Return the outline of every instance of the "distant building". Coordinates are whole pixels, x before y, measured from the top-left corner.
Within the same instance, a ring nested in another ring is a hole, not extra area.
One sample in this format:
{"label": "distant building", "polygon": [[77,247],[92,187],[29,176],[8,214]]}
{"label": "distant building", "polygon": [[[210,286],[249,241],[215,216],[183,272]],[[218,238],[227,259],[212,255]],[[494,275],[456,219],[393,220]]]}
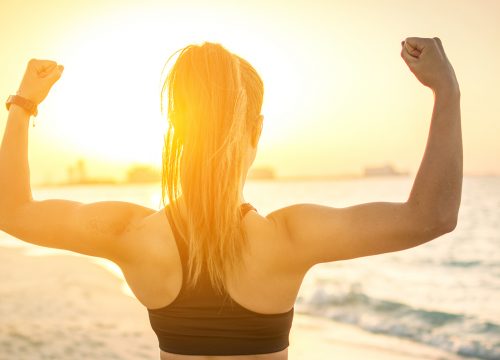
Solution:
{"label": "distant building", "polygon": [[257,180],[264,179],[274,179],[276,178],[275,173],[273,168],[269,167],[259,167],[257,168],[251,168],[247,176],[247,179]]}
{"label": "distant building", "polygon": [[77,177],[79,182],[85,182],[87,179],[86,169],[85,160],[81,159],[80,158],[77,162],[76,167]]}
{"label": "distant building", "polygon": [[161,181],[161,174],[159,170],[151,166],[147,165],[135,165],[130,168],[127,173],[127,183],[140,183],[157,182]]}
{"label": "distant building", "polygon": [[109,178],[91,178],[87,176],[86,164],[84,159],[79,159],[74,166],[69,166],[67,169],[67,181],[62,183],[64,185],[79,185],[108,184],[115,184],[117,180]]}
{"label": "distant building", "polygon": [[67,168],[67,172],[68,178],[67,183],[85,183],[87,177],[86,174],[86,168],[85,161],[84,159],[80,159],[76,162],[76,166],[70,166]]}
{"label": "distant building", "polygon": [[67,167],[67,183],[71,183],[75,182],[75,171],[73,167],[72,166],[68,166],[70,167]]}
{"label": "distant building", "polygon": [[387,165],[375,167],[365,167],[364,170],[364,176],[366,177],[383,176],[392,176],[407,175],[408,173],[409,172],[404,172],[396,171],[392,165],[388,164]]}

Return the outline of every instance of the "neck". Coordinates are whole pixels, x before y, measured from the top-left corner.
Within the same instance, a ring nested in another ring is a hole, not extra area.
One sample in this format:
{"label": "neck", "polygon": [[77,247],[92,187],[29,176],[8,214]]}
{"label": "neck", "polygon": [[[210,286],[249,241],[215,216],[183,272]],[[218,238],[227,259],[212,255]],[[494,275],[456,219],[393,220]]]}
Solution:
{"label": "neck", "polygon": [[[182,214],[184,215],[186,212],[186,206],[184,201],[184,197],[181,195],[177,200],[178,205],[179,203],[179,208]],[[244,197],[243,193],[244,183],[243,183],[241,188],[239,190],[238,203],[241,204],[245,203],[247,202]]]}
{"label": "neck", "polygon": [[239,203],[241,204],[246,202],[243,195],[244,191],[245,181],[246,183],[247,172],[244,172],[241,183],[241,186],[239,190]]}

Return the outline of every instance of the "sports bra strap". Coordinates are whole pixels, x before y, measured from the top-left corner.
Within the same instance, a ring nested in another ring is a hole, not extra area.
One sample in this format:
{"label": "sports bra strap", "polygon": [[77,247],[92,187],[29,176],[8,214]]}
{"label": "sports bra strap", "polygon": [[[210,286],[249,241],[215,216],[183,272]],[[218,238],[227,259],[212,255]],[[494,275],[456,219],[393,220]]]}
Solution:
{"label": "sports bra strap", "polygon": [[257,211],[250,203],[244,203],[240,205],[241,216],[244,217],[248,211],[252,210]]}

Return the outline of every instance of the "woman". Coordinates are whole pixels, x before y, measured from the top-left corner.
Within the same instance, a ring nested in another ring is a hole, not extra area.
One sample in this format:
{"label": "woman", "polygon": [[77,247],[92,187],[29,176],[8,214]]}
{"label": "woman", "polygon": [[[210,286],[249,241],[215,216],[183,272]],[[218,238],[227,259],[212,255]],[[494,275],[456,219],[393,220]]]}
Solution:
{"label": "woman", "polygon": [[63,200],[34,201],[31,193],[27,152],[29,119],[63,72],[63,67],[51,61],[31,60],[16,96],[7,101],[9,115],[0,152],[0,229],[22,240],[42,246],[65,249],[111,260],[120,266],[131,289],[148,311],[152,327],[158,336],[162,359],[227,359],[230,355],[243,359],[287,360],[288,336],[293,316],[294,303],[304,275],[315,264],[403,250],[427,242],[453,230],[456,225],[461,196],[462,174],[462,152],[460,114],[460,91],[453,69],[438,38],[407,38],[402,44],[401,56],[420,82],[433,90],[435,100],[427,147],[407,202],[376,202],[341,208],[336,208],[311,204],[298,204],[279,209],[263,217],[243,198],[243,189],[247,172],[255,157],[262,126],[263,82],[249,63],[216,44],[206,43],[200,46],[188,46],[182,50],[167,78],[163,89],[168,97],[169,128],[166,136],[163,163],[163,199],[168,196],[169,204],[159,211],[124,202],[102,202],[87,204]]}

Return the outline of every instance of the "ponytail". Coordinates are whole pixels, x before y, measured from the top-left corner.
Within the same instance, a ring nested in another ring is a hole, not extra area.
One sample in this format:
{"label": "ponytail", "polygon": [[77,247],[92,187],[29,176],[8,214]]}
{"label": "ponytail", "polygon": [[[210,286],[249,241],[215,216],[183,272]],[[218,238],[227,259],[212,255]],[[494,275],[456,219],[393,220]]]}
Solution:
{"label": "ponytail", "polygon": [[[166,91],[168,95],[168,128],[165,138],[162,174],[162,197],[164,206],[168,197],[173,220],[187,246],[189,252],[187,282],[194,287],[203,271],[207,271],[212,284],[219,292],[224,288],[228,274],[242,265],[242,255],[247,243],[240,211],[240,191],[244,175],[248,138],[260,128],[260,114],[263,96],[263,83],[251,65],[241,58],[229,52],[219,44],[205,43],[201,46],[190,45],[180,51],[177,59],[166,79],[162,91],[162,103]],[[186,211],[185,218],[181,216],[178,200],[181,196]]]}

